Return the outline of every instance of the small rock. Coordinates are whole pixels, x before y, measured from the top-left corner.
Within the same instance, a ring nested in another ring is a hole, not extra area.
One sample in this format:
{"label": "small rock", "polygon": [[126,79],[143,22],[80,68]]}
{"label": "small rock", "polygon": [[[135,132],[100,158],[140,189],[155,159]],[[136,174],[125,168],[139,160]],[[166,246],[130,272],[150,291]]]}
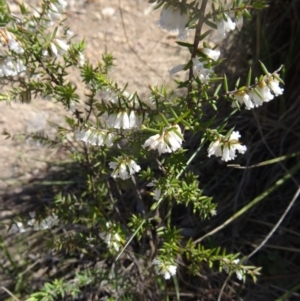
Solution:
{"label": "small rock", "polygon": [[94,15],[93,14],[95,20],[101,20],[102,19],[102,15],[98,12],[95,12]]}
{"label": "small rock", "polygon": [[114,15],[115,13],[115,9],[111,7],[106,7],[101,10],[101,14],[105,17],[110,17]]}

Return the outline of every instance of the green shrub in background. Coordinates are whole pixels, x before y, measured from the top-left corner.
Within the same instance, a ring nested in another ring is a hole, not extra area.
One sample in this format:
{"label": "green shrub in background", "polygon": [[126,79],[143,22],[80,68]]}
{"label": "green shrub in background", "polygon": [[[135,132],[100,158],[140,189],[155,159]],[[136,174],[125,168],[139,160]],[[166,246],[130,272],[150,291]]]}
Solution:
{"label": "green shrub in background", "polygon": [[[109,70],[113,67],[114,59],[111,54],[104,54],[97,66],[93,66],[84,59],[84,42],[73,43],[73,34],[61,16],[68,2],[62,0],[52,1],[44,0],[40,8],[29,10],[23,5],[19,5],[22,18],[11,15],[8,6],[2,1],[1,37],[6,49],[1,56],[1,84],[11,87],[1,94],[0,98],[5,101],[29,102],[37,96],[50,98],[62,104],[71,113],[66,116],[67,127],[58,127],[56,139],[34,134],[30,137],[52,147],[62,147],[67,150],[72,161],[77,166],[76,183],[70,190],[62,189],[48,207],[46,217],[32,211],[29,220],[12,224],[10,231],[21,232],[36,231],[40,233],[47,231],[48,241],[47,248],[59,254],[62,262],[67,262],[73,258],[82,258],[82,262],[68,271],[63,270],[37,290],[26,290],[27,300],[51,300],[84,298],[94,294],[101,300],[141,300],[184,299],[189,297],[181,296],[185,278],[191,283],[198,283],[208,269],[234,275],[238,281],[246,281],[249,276],[255,281],[261,269],[246,263],[252,255],[226,251],[217,240],[211,240],[212,235],[244,213],[289,179],[299,168],[298,164],[245,206],[219,227],[204,233],[195,227],[186,227],[182,221],[186,218],[197,221],[197,227],[207,225],[213,216],[218,219],[217,200],[203,192],[197,165],[205,166],[212,156],[218,157],[220,162],[228,162],[248,153],[246,143],[236,127],[228,128],[229,121],[242,110],[251,110],[261,106],[283,93],[280,64],[269,72],[262,62],[256,62],[262,69],[263,74],[253,78],[251,69],[247,72],[244,82],[237,78],[234,84],[228,82],[225,74],[218,74],[214,71],[224,60],[217,46],[237,28],[242,31],[244,18],[251,18],[251,12],[266,7],[265,1],[233,1],[231,5],[218,1],[187,2],[183,1],[157,1],[154,6],[162,11],[158,25],[164,30],[178,32],[178,45],[190,52],[190,60],[169,68],[170,75],[180,72],[187,72],[187,80],[176,82],[182,96],[172,96],[165,86],[158,87],[150,86],[148,98],[140,98],[137,92],[131,93],[110,79]],[[79,69],[83,86],[89,91],[81,100],[75,87],[66,77],[74,68]],[[218,108],[225,105],[231,110],[221,121],[218,117]],[[185,41],[188,29],[195,28],[194,43]],[[221,298],[223,290],[213,293]],[[209,25],[209,30],[203,31],[203,24]],[[20,281],[25,281],[16,270]],[[193,297],[202,299],[202,293]],[[80,109],[84,101],[84,110]]]}

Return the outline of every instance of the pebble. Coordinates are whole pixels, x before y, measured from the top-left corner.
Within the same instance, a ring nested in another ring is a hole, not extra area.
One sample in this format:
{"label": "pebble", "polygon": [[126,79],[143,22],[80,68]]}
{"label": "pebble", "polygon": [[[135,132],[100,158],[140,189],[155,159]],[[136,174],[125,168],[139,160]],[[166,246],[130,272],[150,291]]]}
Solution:
{"label": "pebble", "polygon": [[106,7],[101,10],[101,14],[105,17],[112,17],[115,13],[115,9],[112,7]]}

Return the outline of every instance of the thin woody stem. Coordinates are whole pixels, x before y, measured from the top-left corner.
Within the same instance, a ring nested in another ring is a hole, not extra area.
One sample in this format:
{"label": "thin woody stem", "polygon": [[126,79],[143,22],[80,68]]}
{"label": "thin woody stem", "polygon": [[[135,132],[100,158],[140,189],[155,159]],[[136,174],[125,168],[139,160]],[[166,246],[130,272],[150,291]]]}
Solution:
{"label": "thin woody stem", "polygon": [[[208,0],[203,0],[200,9],[200,14],[196,28],[194,42],[193,47],[193,51],[191,57],[192,58],[194,58],[196,55],[198,47],[200,40],[201,33],[202,29],[205,19],[205,12]],[[192,89],[193,69],[193,64],[190,68],[189,73],[189,82],[187,99],[187,103],[189,108],[191,109],[192,107],[190,93]]]}

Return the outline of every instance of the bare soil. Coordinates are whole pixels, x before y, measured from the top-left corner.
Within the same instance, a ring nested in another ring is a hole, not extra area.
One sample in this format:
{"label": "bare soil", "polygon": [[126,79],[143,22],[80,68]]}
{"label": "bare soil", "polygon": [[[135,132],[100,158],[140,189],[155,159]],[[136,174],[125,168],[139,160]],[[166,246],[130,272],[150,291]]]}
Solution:
{"label": "bare soil", "polygon": [[[155,22],[159,19],[159,11],[151,11],[150,6],[147,1],[135,0],[105,0],[79,1],[71,1],[66,12],[70,29],[78,35],[77,39],[84,39],[86,43],[85,57],[92,63],[97,63],[105,52],[112,53],[116,59],[115,66],[111,72],[111,79],[115,81],[121,86],[128,84],[127,90],[131,93],[137,91],[141,97],[149,97],[149,90],[148,85],[160,85],[164,83],[171,88],[173,81],[167,71],[174,66],[185,61],[188,53],[176,44],[175,37],[159,29]],[[50,136],[55,134],[55,129],[48,122],[53,122],[59,124],[63,124],[64,116],[68,113],[58,104],[50,100],[35,99],[29,104],[25,104],[0,102],[0,132],[8,131],[15,139],[8,139],[4,136],[0,135],[0,189],[7,192],[45,171],[48,161],[60,159],[62,154],[57,151],[38,144],[19,135],[37,132],[42,132]],[[84,87],[80,80],[78,74],[71,74],[69,79],[77,85],[79,92],[83,95]],[[16,1],[10,0],[11,12],[18,14],[18,8]],[[29,1],[32,6],[36,1]]]}

